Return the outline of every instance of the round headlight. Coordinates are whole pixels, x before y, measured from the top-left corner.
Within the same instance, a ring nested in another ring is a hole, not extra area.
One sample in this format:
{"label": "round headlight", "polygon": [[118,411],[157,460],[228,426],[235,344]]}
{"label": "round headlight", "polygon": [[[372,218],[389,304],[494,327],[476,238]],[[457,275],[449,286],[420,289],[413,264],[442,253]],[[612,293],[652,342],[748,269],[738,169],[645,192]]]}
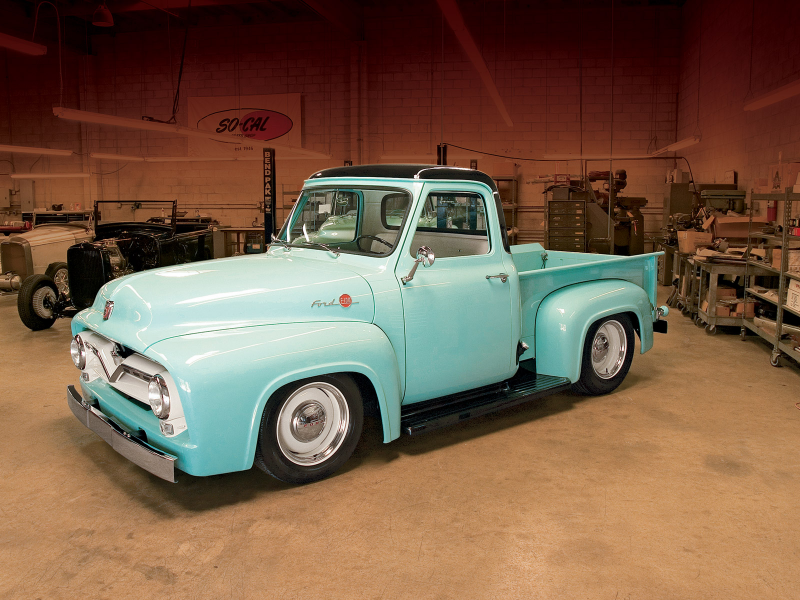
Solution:
{"label": "round headlight", "polygon": [[78,369],[83,370],[86,365],[86,351],[85,346],[80,336],[76,335],[72,340],[70,346],[70,352],[73,362]]}
{"label": "round headlight", "polygon": [[150,381],[148,387],[148,400],[154,414],[160,419],[167,419],[170,411],[170,403],[169,392],[165,381],[160,375],[156,375]]}

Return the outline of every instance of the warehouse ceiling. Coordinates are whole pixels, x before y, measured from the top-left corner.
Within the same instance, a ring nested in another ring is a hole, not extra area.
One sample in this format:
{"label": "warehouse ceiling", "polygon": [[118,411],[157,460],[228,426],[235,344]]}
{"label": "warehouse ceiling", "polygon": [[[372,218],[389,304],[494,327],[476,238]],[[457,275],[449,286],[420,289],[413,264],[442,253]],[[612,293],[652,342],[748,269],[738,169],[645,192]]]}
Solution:
{"label": "warehouse ceiling", "polygon": [[[388,6],[397,11],[418,9],[420,5],[430,4],[431,10],[438,10],[437,0],[423,0],[413,3],[388,3],[382,0],[106,0],[105,4],[113,17],[113,27],[98,27],[92,24],[93,16],[104,0],[51,0],[58,7],[59,16],[63,19],[62,32],[66,42],[76,50],[85,49],[85,43],[79,39],[91,35],[154,31],[165,29],[170,21],[173,27],[188,22],[193,27],[327,21],[353,39],[363,39],[363,16]],[[47,43],[56,41],[55,12],[50,4],[34,0],[0,0],[0,32],[30,39],[37,6],[41,4],[37,29],[37,41]],[[457,0],[464,12],[493,5],[504,5],[505,10],[568,9],[611,8],[611,0]],[[612,0],[617,7],[681,6],[686,0]]]}

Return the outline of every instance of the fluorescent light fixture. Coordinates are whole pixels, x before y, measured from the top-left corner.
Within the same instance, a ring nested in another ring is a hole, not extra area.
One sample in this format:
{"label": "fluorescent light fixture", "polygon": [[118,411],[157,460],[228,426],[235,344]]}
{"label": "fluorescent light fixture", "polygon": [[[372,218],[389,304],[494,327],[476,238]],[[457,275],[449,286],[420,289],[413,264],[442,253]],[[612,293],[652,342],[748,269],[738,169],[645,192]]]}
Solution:
{"label": "fluorescent light fixture", "polygon": [[0,145],[0,152],[4,152],[39,155],[60,156],[71,156],[74,152],[70,150],[65,150],[44,148],[8,145]]}
{"label": "fluorescent light fixture", "polygon": [[163,123],[123,117],[94,112],[71,109],[63,107],[53,107],[53,114],[58,117],[67,120],[93,124],[159,132],[214,140],[234,145],[241,145],[256,146],[262,148],[273,148],[277,151],[296,153],[310,158],[331,159],[331,156],[297,147],[273,144],[268,141],[245,139],[240,140],[231,136],[218,134],[175,124]]}
{"label": "fluorescent light fixture", "polygon": [[32,56],[41,56],[46,54],[47,50],[46,46],[22,39],[2,33],[0,33],[0,47],[4,48],[24,54]]}
{"label": "fluorescent light fixture", "polygon": [[[89,156],[96,159],[111,160],[121,162],[137,162],[158,163],[181,162],[263,162],[263,156],[223,157],[211,157],[197,156],[179,157],[159,156],[147,157],[124,155],[105,153],[90,153]],[[285,157],[278,155],[275,160],[321,160],[316,156]]]}
{"label": "fluorescent light fixture", "polygon": [[79,178],[87,178],[91,175],[87,173],[13,173],[9,175],[11,179],[27,180],[36,179],[56,179]]}
{"label": "fluorescent light fixture", "polygon": [[701,136],[696,135],[688,138],[685,138],[658,150],[652,153],[652,156],[656,156],[666,152],[671,152],[676,151],[695,145],[701,141]]}
{"label": "fluorescent light fixture", "polygon": [[88,155],[92,158],[106,160],[114,160],[122,162],[144,162],[146,158],[138,156],[130,156],[113,154],[105,153],[91,153]]}
{"label": "fluorescent light fixture", "polygon": [[[158,163],[175,162],[220,162],[229,161],[227,162],[237,161],[237,157],[211,157],[190,156],[186,157],[146,157],[144,161],[149,162]],[[263,157],[253,157],[253,160],[263,161]]]}
{"label": "fluorescent light fixture", "polygon": [[754,111],[779,102],[800,94],[800,79],[798,79],[750,101],[744,104],[744,111]]}

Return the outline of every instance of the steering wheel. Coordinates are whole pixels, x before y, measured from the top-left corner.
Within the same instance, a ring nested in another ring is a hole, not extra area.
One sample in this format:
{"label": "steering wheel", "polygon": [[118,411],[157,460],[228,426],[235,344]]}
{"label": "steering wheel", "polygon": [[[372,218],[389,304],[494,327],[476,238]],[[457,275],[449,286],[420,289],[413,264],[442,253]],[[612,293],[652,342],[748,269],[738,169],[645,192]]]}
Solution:
{"label": "steering wheel", "polygon": [[[395,246],[391,243],[377,236],[371,235],[362,235],[357,237],[355,242],[360,251],[361,249],[360,244],[360,240],[364,239],[368,239],[376,241],[381,243],[387,246],[391,249]],[[366,250],[371,252],[373,250]]]}
{"label": "steering wheel", "polygon": [[135,235],[131,241],[128,249],[129,255],[128,260],[136,271],[159,267],[159,245],[157,240],[147,235]]}

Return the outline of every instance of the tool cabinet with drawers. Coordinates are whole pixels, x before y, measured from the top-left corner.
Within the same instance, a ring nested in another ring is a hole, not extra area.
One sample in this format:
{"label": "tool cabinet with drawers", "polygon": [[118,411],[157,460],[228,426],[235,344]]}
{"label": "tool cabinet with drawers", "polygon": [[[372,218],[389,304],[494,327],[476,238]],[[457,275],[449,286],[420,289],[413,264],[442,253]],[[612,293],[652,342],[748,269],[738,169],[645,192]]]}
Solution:
{"label": "tool cabinet with drawers", "polygon": [[[552,250],[584,252],[586,247],[586,205],[585,192],[578,192],[570,191],[566,194],[558,188],[553,188],[554,192],[558,190],[547,203],[547,248]],[[557,198],[564,198],[565,194],[569,199],[554,199]]]}

